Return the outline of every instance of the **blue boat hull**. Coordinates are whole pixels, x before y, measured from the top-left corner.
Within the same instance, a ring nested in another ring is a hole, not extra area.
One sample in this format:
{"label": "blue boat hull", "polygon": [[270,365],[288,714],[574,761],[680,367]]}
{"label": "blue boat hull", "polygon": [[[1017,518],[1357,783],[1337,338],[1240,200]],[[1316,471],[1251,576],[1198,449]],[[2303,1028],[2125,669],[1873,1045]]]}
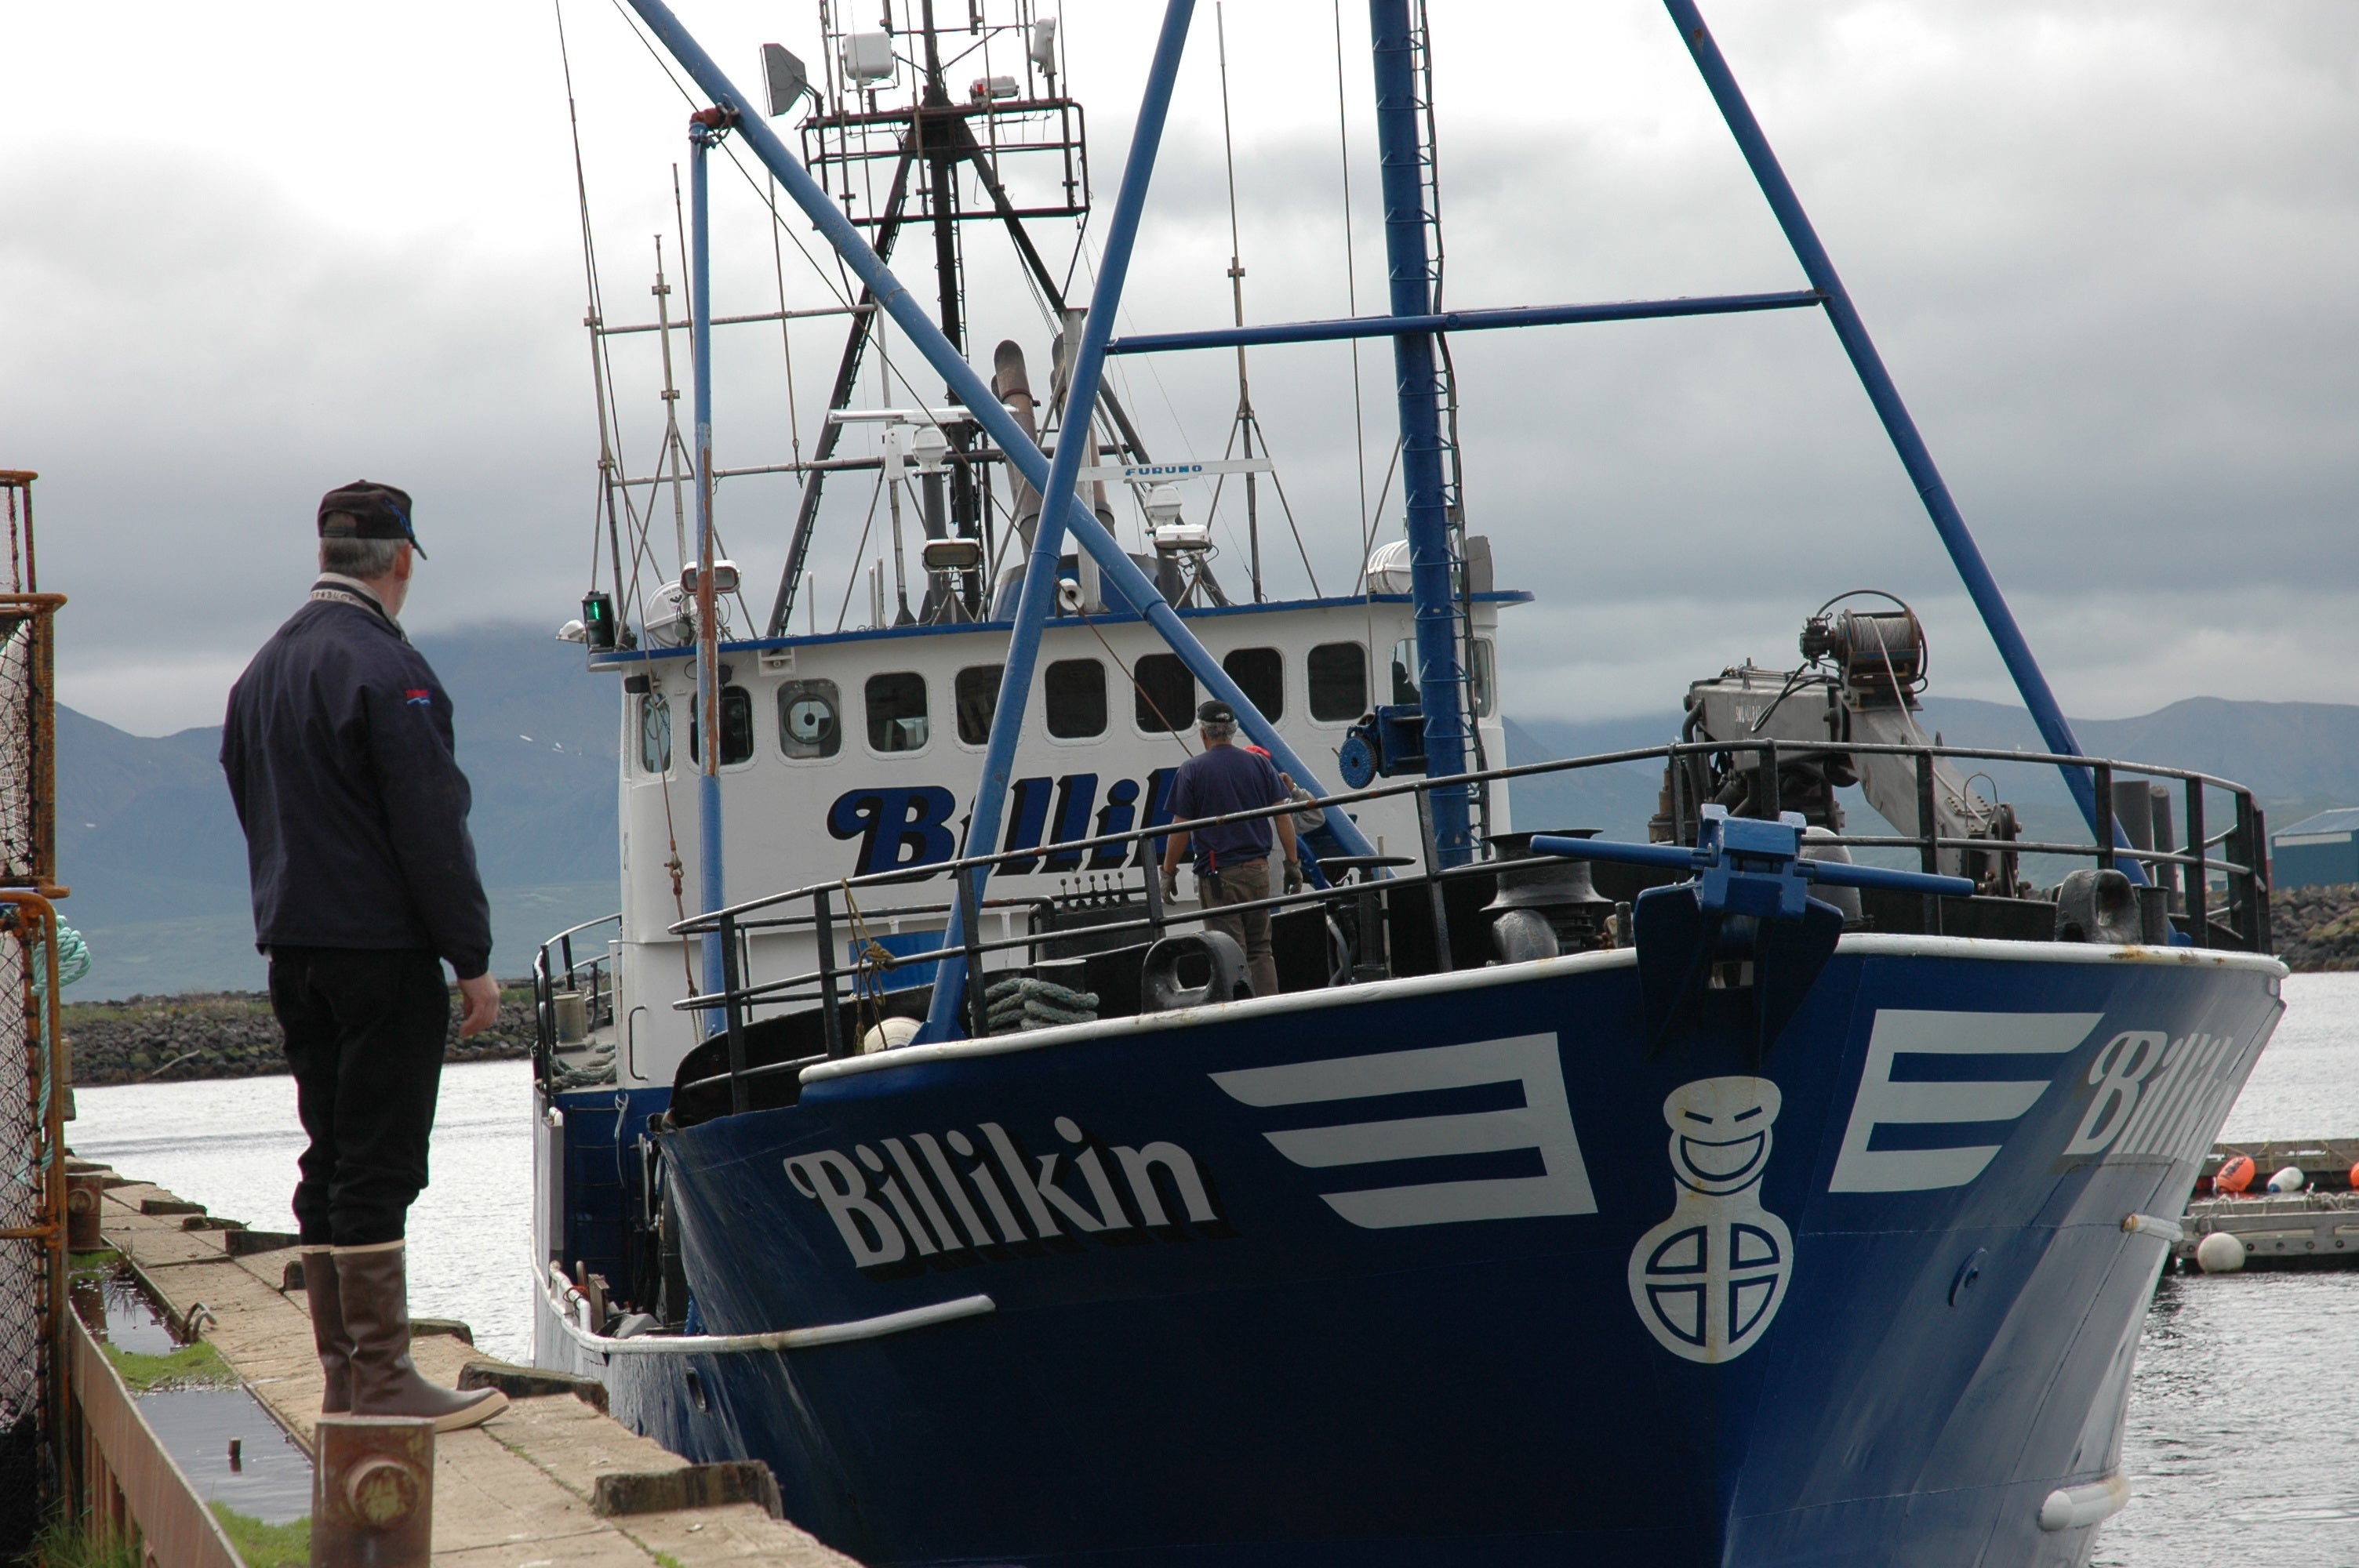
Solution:
{"label": "blue boat hull", "polygon": [[822,1069],[794,1107],[715,1120],[663,1140],[698,1314],[713,1336],[838,1324],[984,1296],[973,1316],[786,1352],[571,1356],[606,1379],[616,1414],[690,1457],[760,1456],[777,1472],[791,1517],[866,1563],[2015,1564],[2085,1562],[2094,1524],[2041,1528],[2049,1496],[2113,1476],[2136,1332],[2168,1241],[2124,1220],[2180,1213],[2201,1158],[2279,1014],[2276,964],[2241,956],[1855,935],[1846,940],[1776,1046],[1756,1065],[1746,992],[1712,992],[1699,1026],[1650,1054],[1628,954],[1603,954],[896,1054]]}

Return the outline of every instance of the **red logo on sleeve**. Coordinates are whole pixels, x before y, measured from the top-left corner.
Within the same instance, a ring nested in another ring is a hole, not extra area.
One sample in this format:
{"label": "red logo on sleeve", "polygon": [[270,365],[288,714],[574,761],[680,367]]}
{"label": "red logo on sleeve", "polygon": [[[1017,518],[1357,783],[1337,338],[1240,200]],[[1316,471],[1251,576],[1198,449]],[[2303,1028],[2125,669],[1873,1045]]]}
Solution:
{"label": "red logo on sleeve", "polygon": [[407,688],[404,694],[406,703],[411,705],[430,706],[432,694],[429,688]]}

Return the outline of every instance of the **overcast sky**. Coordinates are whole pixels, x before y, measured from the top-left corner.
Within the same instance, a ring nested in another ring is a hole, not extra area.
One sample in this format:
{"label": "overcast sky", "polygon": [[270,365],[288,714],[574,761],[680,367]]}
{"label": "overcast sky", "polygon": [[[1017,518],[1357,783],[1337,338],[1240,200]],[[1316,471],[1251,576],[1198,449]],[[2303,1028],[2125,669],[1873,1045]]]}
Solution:
{"label": "overcast sky", "polygon": [[[579,232],[555,10],[548,4],[12,6],[0,26],[0,466],[38,469],[44,587],[70,592],[60,683],[69,703],[141,733],[215,722],[227,684],[306,584],[317,495],[359,475],[409,488],[429,551],[408,620],[425,629],[504,619],[551,629],[574,612],[590,568],[595,454]],[[2359,701],[2359,8],[2339,0],[2229,6],[2157,0],[1718,0],[1712,24],[2070,712],[2127,716],[2189,696]],[[1539,595],[1503,632],[1510,712],[1581,718],[1669,710],[1688,681],[1745,656],[1787,665],[1802,616],[1841,589],[1887,587],[1928,613],[1940,692],[2004,698],[2006,678],[1821,315],[1777,316],[1460,336],[1467,506],[1508,584]],[[1800,287],[1800,276],[1659,6],[1638,0],[1475,6],[1436,0],[1437,92],[1451,305],[1503,305]],[[1334,18],[1330,0],[1260,0],[1226,14],[1247,315],[1267,321],[1348,309]],[[611,3],[565,5],[608,320],[647,319],[657,232],[677,277],[671,180],[688,105]],[[1337,345],[1257,351],[1256,393],[1321,586],[1349,588],[1364,481],[1373,501],[1390,455],[1389,346],[1362,349],[1362,443],[1355,443],[1350,351]],[[1222,324],[1231,310],[1213,7],[1201,6],[1123,317],[1125,331]],[[1110,211],[1158,6],[1069,0],[1070,87],[1090,105],[1096,197]],[[1235,397],[1232,357],[1198,353],[1123,362],[1118,378],[1158,457],[1218,457]],[[791,456],[777,330],[736,328],[717,351],[716,447],[726,466]],[[775,309],[780,287],[760,192],[725,164],[716,177],[717,310]],[[1345,76],[1359,308],[1383,304],[1364,15],[1344,7]],[[744,86],[766,39],[818,58],[816,5],[681,0],[681,16]],[[969,232],[975,359],[1013,335],[1045,382],[1048,331],[988,229]],[[765,608],[783,554],[795,492],[766,479],[723,488],[722,527]],[[646,472],[662,413],[647,337],[616,348],[627,466]],[[869,488],[840,484],[817,558],[821,626],[833,624]],[[841,329],[823,319],[794,329],[797,406],[809,443]],[[782,248],[788,304],[827,305],[834,285],[796,253]],[[1275,590],[1310,586],[1266,507],[1264,548]],[[1243,581],[1242,517],[1231,500],[1220,520],[1223,579]],[[1073,226],[1045,223],[1041,248],[1064,265]],[[931,293],[913,243],[903,276]],[[1378,537],[1398,535],[1396,485]]]}

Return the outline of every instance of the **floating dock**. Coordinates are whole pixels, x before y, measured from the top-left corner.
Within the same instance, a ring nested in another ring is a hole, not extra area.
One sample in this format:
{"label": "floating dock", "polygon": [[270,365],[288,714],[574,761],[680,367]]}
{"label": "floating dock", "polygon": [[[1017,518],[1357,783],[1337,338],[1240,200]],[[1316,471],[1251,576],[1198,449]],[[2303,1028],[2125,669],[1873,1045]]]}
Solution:
{"label": "floating dock", "polygon": [[[695,1568],[725,1563],[736,1568],[858,1568],[858,1564],[744,1497],[776,1487],[746,1486],[742,1466],[693,1465],[609,1418],[591,1398],[601,1391],[480,1356],[456,1324],[414,1336],[412,1356],[422,1373],[444,1383],[493,1382],[511,1394],[509,1408],[484,1426],[437,1437],[432,1490],[431,1563],[453,1568]],[[227,1225],[158,1187],[114,1178],[103,1197],[103,1231],[179,1331],[192,1329],[214,1347],[279,1423],[310,1454],[323,1379],[313,1352],[308,1309],[287,1238]]]}
{"label": "floating dock", "polygon": [[2190,1204],[2182,1226],[2183,1238],[2173,1244],[2173,1255],[2187,1268],[2193,1268],[2196,1251],[2206,1236],[2223,1232],[2245,1243],[2245,1268],[2359,1265],[2359,1193],[2307,1191],[2281,1195],[2200,1199]]}

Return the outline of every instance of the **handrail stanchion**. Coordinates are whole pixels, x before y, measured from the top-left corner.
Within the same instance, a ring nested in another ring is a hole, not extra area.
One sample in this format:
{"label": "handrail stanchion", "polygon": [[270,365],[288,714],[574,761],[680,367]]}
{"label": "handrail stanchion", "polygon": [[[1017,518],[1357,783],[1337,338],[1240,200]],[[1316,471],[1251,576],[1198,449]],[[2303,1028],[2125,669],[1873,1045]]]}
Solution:
{"label": "handrail stanchion", "polygon": [[[1160,940],[1164,934],[1166,918],[1162,897],[1159,858],[1151,856],[1143,865],[1144,903],[1149,925],[1150,941]],[[1156,840],[1141,840],[1142,845],[1151,846]]]}
{"label": "handrail stanchion", "polygon": [[832,952],[833,940],[830,893],[823,888],[813,893],[813,923],[821,983],[823,1040],[828,1057],[835,1060],[846,1054],[841,1024],[840,1009]]}
{"label": "handrail stanchion", "polygon": [[2236,833],[2244,841],[2244,919],[2245,923],[2245,953],[2267,953],[2269,948],[2269,831],[2250,790],[2236,790]]}
{"label": "handrail stanchion", "polygon": [[[968,1037],[978,1040],[988,1036],[988,1007],[980,931],[980,907],[973,874],[963,871],[954,873],[958,890],[958,903],[966,958],[964,982],[969,1016]],[[938,963],[936,973],[939,979],[941,970]]]}
{"label": "handrail stanchion", "polygon": [[746,1067],[744,1032],[743,977],[735,918],[724,913],[718,925],[724,995],[724,1011],[733,1114],[742,1114],[749,1108],[749,1092],[742,1076]]}
{"label": "handrail stanchion", "polygon": [[1774,740],[1763,741],[1758,752],[1758,769],[1761,781],[1761,802],[1759,815],[1768,820],[1777,821],[1782,810],[1782,797],[1778,747]]}
{"label": "handrail stanchion", "polygon": [[1451,972],[1453,968],[1444,884],[1434,876],[1441,868],[1430,790],[1421,786],[1414,791],[1433,928],[1437,972]]}
{"label": "handrail stanchion", "polygon": [[2198,948],[2212,946],[2208,903],[2210,860],[2207,844],[2203,784],[2200,779],[2185,780],[2186,797],[2185,813],[2188,847],[2194,858],[2194,864],[2187,870],[2186,904],[2190,939]]}
{"label": "handrail stanchion", "polygon": [[[1929,748],[1916,753],[1916,787],[1920,869],[1929,876],[1940,874],[1934,752]],[[1923,926],[1926,935],[1941,935],[1943,921],[1939,896],[1930,892],[1923,895]]]}
{"label": "handrail stanchion", "polygon": [[2113,770],[2108,762],[2097,762],[2093,771],[2093,774],[2097,818],[2094,827],[2097,865],[2100,870],[2115,870],[2114,822],[2114,800],[2113,793]]}

